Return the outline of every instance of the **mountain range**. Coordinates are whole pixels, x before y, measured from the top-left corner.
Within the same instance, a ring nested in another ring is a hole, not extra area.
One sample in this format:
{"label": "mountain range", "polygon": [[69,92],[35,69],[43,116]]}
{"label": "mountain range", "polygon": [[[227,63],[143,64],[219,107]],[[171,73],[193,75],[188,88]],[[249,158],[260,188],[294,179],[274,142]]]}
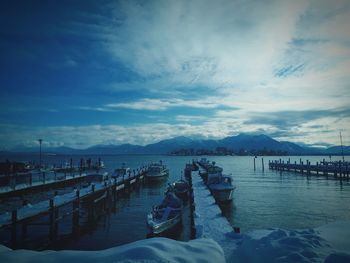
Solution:
{"label": "mountain range", "polygon": [[[177,154],[182,151],[201,152],[210,152],[215,153],[219,151],[227,151],[231,153],[235,153],[244,152],[250,154],[260,153],[264,154],[269,152],[271,153],[295,155],[310,155],[314,154],[337,155],[341,155],[341,146],[334,146],[327,148],[321,148],[301,146],[291,142],[285,141],[278,141],[266,135],[260,135],[238,134],[240,135],[227,137],[220,140],[211,140],[193,139],[182,136],[177,137],[160,141],[156,143],[150,144],[144,146],[128,144],[114,145],[97,145],[84,149],[75,149],[67,147],[57,147],[47,148],[43,147],[42,151],[45,153],[60,154],[94,154],[98,155],[111,154]],[[38,152],[38,147],[17,147],[10,152],[34,153]],[[350,146],[343,146],[344,154],[350,155]]]}

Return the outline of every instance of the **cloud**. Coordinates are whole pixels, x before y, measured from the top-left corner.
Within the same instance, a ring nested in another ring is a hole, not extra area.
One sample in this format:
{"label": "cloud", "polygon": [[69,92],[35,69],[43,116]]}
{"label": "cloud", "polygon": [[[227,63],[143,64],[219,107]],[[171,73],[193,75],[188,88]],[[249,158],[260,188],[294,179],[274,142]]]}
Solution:
{"label": "cloud", "polygon": [[[44,126],[40,127],[22,126],[16,128],[1,128],[0,142],[12,143],[23,138],[28,142],[39,136],[49,138],[56,142],[79,146],[106,142],[117,143],[126,142],[143,144],[179,134],[186,135],[200,134],[207,138],[220,138],[242,132],[259,132],[273,135],[278,138],[317,143],[321,140],[328,143],[337,143],[338,130],[349,131],[350,67],[350,1],[342,1],[233,1],[229,0],[129,1],[124,0],[96,6],[91,10],[86,9],[77,15],[70,15],[67,23],[59,23],[57,36],[82,40],[78,46],[86,46],[89,52],[83,53],[72,45],[67,55],[59,59],[70,70],[77,70],[78,80],[73,84],[78,96],[88,94],[93,100],[72,99],[75,109],[102,112],[118,112],[119,121],[123,118],[131,120],[132,125],[117,126],[114,114],[98,114],[99,120],[92,113],[89,120],[94,124],[104,123],[109,125]],[[92,88],[87,91],[79,86],[84,80],[90,84],[89,78],[79,71],[87,60],[97,64],[89,65],[97,75]],[[11,119],[3,117],[13,108],[28,108],[17,100],[2,116],[2,123],[16,123]],[[52,97],[35,105],[52,105]],[[144,111],[152,112],[154,118],[144,118]],[[63,41],[59,47],[65,49],[67,42]],[[142,125],[139,116],[149,123]],[[76,74],[61,79],[74,79]],[[59,104],[72,105],[66,101]],[[103,76],[98,74],[102,68]]]}
{"label": "cloud", "polygon": [[203,85],[213,88],[247,81],[251,83],[271,76],[270,67],[285,49],[295,30],[296,23],[305,10],[306,4],[301,1],[290,3],[286,1],[275,2],[271,1],[250,1],[243,3],[235,1],[150,1],[143,4],[133,1],[124,1],[114,9],[115,16],[121,18],[114,29],[114,34],[109,36],[108,48],[115,57],[137,73],[147,78],[160,78],[165,79],[172,83],[185,85]]}
{"label": "cloud", "polygon": [[137,110],[165,110],[169,108],[178,107],[201,108],[215,108],[221,106],[217,103],[215,103],[213,98],[208,98],[200,100],[194,100],[172,99],[153,99],[145,98],[137,101],[129,102],[116,103],[106,104],[105,107],[113,109],[114,108],[123,108]]}

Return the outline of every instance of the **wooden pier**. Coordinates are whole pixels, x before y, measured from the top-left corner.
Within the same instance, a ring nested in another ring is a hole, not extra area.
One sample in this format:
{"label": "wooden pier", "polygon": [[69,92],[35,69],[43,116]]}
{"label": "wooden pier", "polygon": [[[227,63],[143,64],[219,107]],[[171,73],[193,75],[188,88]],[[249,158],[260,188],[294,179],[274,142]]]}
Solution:
{"label": "wooden pier", "polygon": [[11,175],[1,176],[0,179],[1,182],[0,187],[0,198],[4,198],[14,196],[18,196],[30,192],[39,191],[49,189],[55,189],[55,188],[73,184],[87,179],[87,178],[99,176],[102,178],[108,173],[100,171],[90,171],[75,173],[58,173],[51,171],[42,171],[40,172],[18,173]]}
{"label": "wooden pier", "polygon": [[339,161],[333,162],[326,162],[324,158],[322,162],[316,162],[316,164],[311,164],[311,162],[307,160],[305,164],[300,158],[299,162],[298,164],[296,160],[293,164],[290,160],[286,161],[279,159],[280,160],[269,161],[269,169],[274,170],[295,172],[308,175],[327,175],[325,176],[331,175],[337,178],[342,179],[344,178],[349,179],[350,169],[350,162]]}
{"label": "wooden pier", "polygon": [[[24,241],[27,236],[27,228],[32,225],[47,225],[50,242],[56,241],[58,236],[59,222],[67,216],[71,216],[72,222],[72,234],[75,235],[79,234],[80,222],[82,203],[87,204],[88,208],[88,219],[94,219],[96,207],[102,203],[102,208],[106,210],[107,202],[117,202],[119,192],[127,191],[130,192],[135,186],[144,181],[144,176],[149,167],[143,167],[132,171],[127,175],[120,177],[106,180],[99,183],[93,183],[87,187],[75,190],[69,193],[62,195],[55,194],[52,198],[32,205],[25,205],[19,209],[6,213],[0,215],[0,228],[8,229],[10,232],[11,247],[15,248],[20,235]],[[34,221],[40,217],[49,222],[39,223]],[[63,207],[67,208],[71,203],[71,208],[66,211],[59,211]]]}

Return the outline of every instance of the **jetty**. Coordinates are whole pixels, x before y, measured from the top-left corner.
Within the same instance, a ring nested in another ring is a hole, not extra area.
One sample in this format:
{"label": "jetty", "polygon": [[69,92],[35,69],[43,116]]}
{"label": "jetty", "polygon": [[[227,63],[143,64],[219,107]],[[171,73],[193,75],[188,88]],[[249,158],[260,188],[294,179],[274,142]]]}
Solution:
{"label": "jetty", "polygon": [[[72,221],[72,234],[76,235],[79,233],[82,204],[83,202],[88,208],[88,219],[95,219],[95,209],[102,204],[103,209],[107,209],[107,203],[111,202],[115,203],[117,201],[118,193],[124,191],[132,191],[138,183],[143,182],[145,174],[148,169],[147,165],[135,170],[124,176],[106,180],[96,183],[92,183],[87,187],[75,190],[71,192],[61,195],[54,194],[52,198],[33,204],[25,205],[18,209],[0,214],[0,228],[4,228],[10,231],[11,248],[16,248],[17,241],[19,236],[26,240],[28,227],[32,225],[44,225],[48,226],[49,241],[55,241],[58,237],[59,222],[67,216],[71,216]],[[37,219],[41,219],[39,224]],[[64,209],[59,210],[64,207]]]}
{"label": "jetty", "polygon": [[346,161],[340,161],[328,162],[323,159],[323,161],[317,162],[315,164],[311,164],[311,162],[307,160],[305,164],[301,159],[298,164],[296,160],[293,164],[289,159],[286,161],[279,159],[280,160],[269,161],[269,169],[273,170],[282,171],[294,172],[309,175],[326,175],[324,176],[332,175],[336,178],[343,179],[349,179],[350,169],[350,162]]}
{"label": "jetty", "polygon": [[91,171],[82,173],[57,173],[53,171],[33,171],[35,172],[20,173],[16,173],[12,175],[6,175],[0,176],[0,198],[15,196],[18,196],[30,192],[42,190],[51,189],[68,185],[84,180],[89,177],[101,176],[101,179],[108,174],[105,172],[95,172]]}
{"label": "jetty", "polygon": [[220,208],[201,177],[199,171],[191,171],[190,165],[185,167],[185,175],[190,181],[192,196],[192,222],[195,234],[194,233],[194,238],[210,238],[214,240],[223,248],[226,259],[231,258],[233,252],[232,247],[232,241],[229,240],[240,235],[233,232],[233,229],[226,217],[223,216]]}

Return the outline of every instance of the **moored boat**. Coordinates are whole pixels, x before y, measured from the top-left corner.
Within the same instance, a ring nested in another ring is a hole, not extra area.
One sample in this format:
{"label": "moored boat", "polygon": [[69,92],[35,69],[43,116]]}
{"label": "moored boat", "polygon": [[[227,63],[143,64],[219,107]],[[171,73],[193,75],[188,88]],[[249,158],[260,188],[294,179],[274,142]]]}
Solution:
{"label": "moored boat", "polygon": [[149,229],[151,234],[160,234],[166,231],[170,230],[180,223],[182,218],[182,205],[181,201],[176,197],[172,191],[167,191],[165,197],[163,201],[160,205],[153,207],[152,211],[147,215],[147,225]]}
{"label": "moored boat", "polygon": [[161,160],[159,163],[152,163],[149,167],[147,172],[145,175],[145,177],[149,180],[160,180],[164,178],[169,175],[169,171],[164,164],[163,164]]}
{"label": "moored boat", "polygon": [[224,202],[231,201],[233,198],[233,192],[235,188],[232,183],[232,179],[231,176],[227,175],[223,175],[222,173],[216,173],[212,174],[208,175],[207,185],[217,202]]}
{"label": "moored boat", "polygon": [[183,199],[187,197],[189,192],[189,185],[185,180],[181,179],[180,180],[173,182],[170,186],[173,190],[176,196]]}
{"label": "moored boat", "polygon": [[122,167],[115,169],[112,175],[112,178],[126,178],[131,172],[130,168],[128,166],[127,168],[124,162],[122,165]]}

